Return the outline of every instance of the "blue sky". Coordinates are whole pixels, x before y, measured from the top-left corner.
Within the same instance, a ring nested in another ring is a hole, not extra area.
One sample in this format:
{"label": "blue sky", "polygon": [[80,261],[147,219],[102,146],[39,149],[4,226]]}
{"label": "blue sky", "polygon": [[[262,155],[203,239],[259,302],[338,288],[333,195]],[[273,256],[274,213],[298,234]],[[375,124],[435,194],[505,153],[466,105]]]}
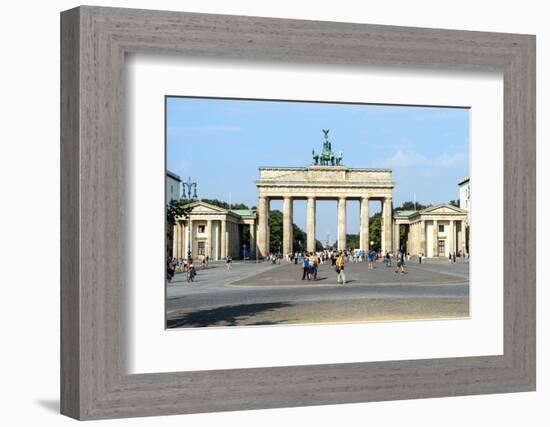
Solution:
{"label": "blue sky", "polygon": [[[256,206],[257,192],[254,182],[258,177],[258,166],[308,166],[311,162],[311,149],[322,149],[323,136],[322,129],[330,129],[329,139],[335,152],[344,151],[343,164],[348,167],[391,167],[395,187],[393,196],[395,206],[412,199],[415,192],[418,203],[437,204],[458,198],[458,181],[469,173],[469,110],[454,108],[394,106],[240,100],[231,100],[169,97],[167,101],[167,168],[186,180],[190,176],[198,185],[198,197],[213,198]],[[324,241],[328,232],[332,242],[337,230],[336,202],[318,202],[317,217],[317,238]],[[358,233],[359,202],[347,202],[347,233]],[[296,201],[294,205],[294,222],[304,230],[306,214],[305,202]],[[379,202],[371,202],[370,207],[371,214],[379,210]],[[271,209],[282,209],[282,202],[272,201]]]}

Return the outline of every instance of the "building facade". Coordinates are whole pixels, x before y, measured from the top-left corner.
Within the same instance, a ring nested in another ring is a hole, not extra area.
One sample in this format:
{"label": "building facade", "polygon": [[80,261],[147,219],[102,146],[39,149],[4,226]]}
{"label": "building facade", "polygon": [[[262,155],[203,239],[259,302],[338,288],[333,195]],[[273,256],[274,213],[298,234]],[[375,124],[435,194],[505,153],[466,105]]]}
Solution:
{"label": "building facade", "polygon": [[283,200],[283,246],[282,251],[285,255],[293,252],[292,220],[293,204],[294,200],[307,200],[307,243],[306,250],[311,252],[315,251],[316,218],[316,200],[336,200],[338,204],[338,226],[337,245],[338,249],[345,249],[346,241],[346,201],[357,199],[360,203],[360,249],[367,249],[369,245],[369,200],[376,200],[381,203],[382,215],[382,251],[393,251],[392,204],[392,193],[394,186],[391,175],[391,169],[357,168],[347,168],[343,166],[323,165],[313,165],[308,167],[259,167],[260,178],[255,182],[258,189],[258,233],[257,246],[260,257],[268,253],[270,240],[268,220],[269,216],[269,205],[271,200]]}
{"label": "building facade", "polygon": [[165,186],[166,194],[166,203],[168,203],[172,200],[180,199],[181,195],[181,178],[176,174],[170,171],[166,171],[166,182]]}
{"label": "building facade", "polygon": [[202,259],[206,257],[213,261],[226,259],[230,255],[233,259],[255,258],[256,211],[252,210],[229,210],[203,202],[195,202],[190,205],[191,210],[187,218],[177,218],[173,234],[173,241],[172,256],[178,258],[187,258],[189,251],[193,259]]}
{"label": "building facade", "polygon": [[[396,236],[395,247],[414,255],[421,255],[427,257],[445,257],[451,254],[467,254],[466,237],[466,231],[467,211],[449,204],[440,204],[418,211],[396,211],[394,217],[394,236]],[[400,227],[405,227],[405,243],[400,245],[399,239],[400,233]]]}
{"label": "building facade", "polygon": [[468,211],[468,215],[467,224],[470,224],[471,196],[470,191],[471,193],[470,178],[466,177],[460,180],[458,184],[459,188],[459,207],[467,211]]}
{"label": "building facade", "polygon": [[[383,253],[404,250],[412,255],[421,255],[427,257],[445,257],[453,253],[468,254],[469,192],[469,178],[459,182],[461,208],[444,203],[418,211],[393,211],[392,194],[394,186],[391,169],[361,168],[350,168],[332,165],[312,165],[307,167],[259,167],[257,210],[229,210],[203,202],[192,202],[190,214],[185,218],[177,218],[174,232],[172,257],[185,258],[190,253],[193,258],[200,259],[207,257],[213,261],[226,259],[229,255],[235,259],[256,259],[264,257],[269,253],[270,243],[269,208],[271,200],[283,200],[282,254],[286,255],[293,252],[293,201],[298,200],[307,200],[307,244],[305,249],[309,252],[315,251],[316,217],[316,200],[336,200],[338,204],[338,226],[337,249],[346,249],[346,201],[351,200],[360,201],[360,249],[369,250],[369,201],[375,200],[381,203],[381,249]],[[167,173],[167,200],[175,198],[181,184],[178,175]],[[400,241],[400,232],[403,227],[405,231],[405,239]]]}

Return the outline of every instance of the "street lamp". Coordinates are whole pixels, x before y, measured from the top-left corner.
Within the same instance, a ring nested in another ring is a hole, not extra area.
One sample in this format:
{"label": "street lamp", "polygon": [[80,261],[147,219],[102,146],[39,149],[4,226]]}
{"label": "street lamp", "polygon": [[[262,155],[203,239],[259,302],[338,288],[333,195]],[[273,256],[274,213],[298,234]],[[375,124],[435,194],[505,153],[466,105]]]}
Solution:
{"label": "street lamp", "polygon": [[[197,199],[197,192],[196,194],[197,186],[197,182],[192,182],[190,176],[187,182],[182,182],[183,191],[182,198],[186,199],[190,202]],[[188,217],[188,252],[187,250],[188,259],[191,259],[191,222]]]}

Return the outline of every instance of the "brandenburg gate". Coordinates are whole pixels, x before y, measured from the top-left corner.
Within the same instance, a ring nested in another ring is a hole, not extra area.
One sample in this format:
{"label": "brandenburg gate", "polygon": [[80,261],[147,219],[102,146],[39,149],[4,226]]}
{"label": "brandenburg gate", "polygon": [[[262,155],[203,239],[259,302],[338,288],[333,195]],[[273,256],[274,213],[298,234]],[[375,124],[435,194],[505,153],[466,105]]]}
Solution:
{"label": "brandenburg gate", "polygon": [[283,200],[283,254],[292,253],[293,231],[293,200],[307,200],[307,252],[315,251],[316,213],[316,200],[338,200],[338,249],[346,249],[346,200],[358,200],[360,204],[360,249],[367,250],[369,246],[369,200],[377,200],[381,202],[382,210],[381,226],[382,238],[382,251],[392,251],[392,191],[394,187],[390,169],[366,168],[348,168],[339,164],[342,156],[340,155],[339,162],[317,162],[309,167],[259,167],[260,176],[256,183],[259,195],[257,207],[258,223],[257,248],[260,255],[265,256],[269,251],[269,200]]}

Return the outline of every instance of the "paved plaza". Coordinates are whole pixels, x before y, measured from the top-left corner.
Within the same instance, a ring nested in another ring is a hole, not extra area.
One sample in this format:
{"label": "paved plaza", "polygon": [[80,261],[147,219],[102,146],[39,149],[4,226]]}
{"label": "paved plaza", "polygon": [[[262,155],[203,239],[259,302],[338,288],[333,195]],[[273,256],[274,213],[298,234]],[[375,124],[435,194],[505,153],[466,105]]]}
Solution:
{"label": "paved plaza", "polygon": [[367,269],[367,263],[347,263],[345,269],[347,284],[337,285],[337,275],[330,265],[321,265],[316,281],[301,280],[302,274],[301,266],[282,261],[280,265],[272,265],[267,262],[234,262],[231,270],[227,270],[224,263],[215,263],[204,269],[199,268],[194,282],[188,284],[185,274],[179,273],[168,286],[166,306],[168,328],[321,323],[424,319],[459,318],[469,317],[469,264],[459,262],[451,265],[447,260],[429,260],[422,264],[411,262],[406,264],[406,274],[395,274],[395,266],[387,267],[381,262],[377,262],[374,269]]}

